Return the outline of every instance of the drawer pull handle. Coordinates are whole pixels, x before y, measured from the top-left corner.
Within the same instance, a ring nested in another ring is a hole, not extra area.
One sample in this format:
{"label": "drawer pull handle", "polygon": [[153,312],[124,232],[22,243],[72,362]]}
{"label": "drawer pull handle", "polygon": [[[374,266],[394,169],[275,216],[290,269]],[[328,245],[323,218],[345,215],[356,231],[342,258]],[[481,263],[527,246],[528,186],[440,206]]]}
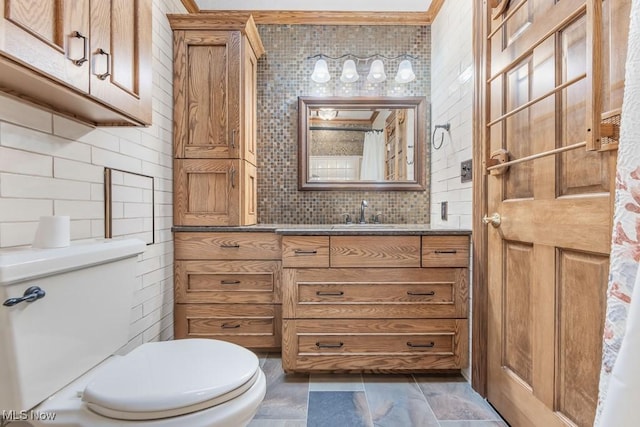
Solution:
{"label": "drawer pull handle", "polygon": [[341,291],[316,291],[316,295],[319,296],[343,296],[345,292]]}
{"label": "drawer pull handle", "polygon": [[317,254],[317,250],[309,250],[295,249],[294,252],[297,255],[313,255]]}
{"label": "drawer pull handle", "polygon": [[239,284],[242,282],[238,280],[222,280],[219,282],[223,285],[234,285]]}
{"label": "drawer pull handle", "polygon": [[335,343],[330,343],[316,342],[316,346],[319,348],[341,348],[345,345],[344,344],[343,342]]}
{"label": "drawer pull handle", "polygon": [[457,252],[457,250],[453,249],[451,250],[434,250],[435,254],[456,254]]}
{"label": "drawer pull handle", "polygon": [[407,291],[407,295],[412,296],[434,296],[436,291],[422,292]]}
{"label": "drawer pull handle", "polygon": [[240,245],[238,244],[224,244],[220,245],[220,248],[227,249],[231,249],[240,248]]}
{"label": "drawer pull handle", "polygon": [[110,53],[107,52],[101,48],[97,49],[97,54],[103,55],[107,57],[106,62],[107,65],[106,72],[102,74],[96,74],[97,78],[101,80],[106,80],[111,74],[111,57]]}
{"label": "drawer pull handle", "polygon": [[226,329],[235,329],[240,328],[240,324],[236,324],[224,323],[221,326],[221,328]]}
{"label": "drawer pull handle", "polygon": [[415,348],[431,348],[435,347],[435,342],[432,341],[426,344],[415,344],[411,342],[407,342],[406,344],[408,347]]}
{"label": "drawer pull handle", "polygon": [[84,40],[83,41],[83,54],[82,58],[78,59],[73,59],[71,60],[74,65],[78,66],[82,66],[83,63],[88,61],[88,59],[89,43],[88,38],[78,31],[74,31],[71,35],[73,37]]}

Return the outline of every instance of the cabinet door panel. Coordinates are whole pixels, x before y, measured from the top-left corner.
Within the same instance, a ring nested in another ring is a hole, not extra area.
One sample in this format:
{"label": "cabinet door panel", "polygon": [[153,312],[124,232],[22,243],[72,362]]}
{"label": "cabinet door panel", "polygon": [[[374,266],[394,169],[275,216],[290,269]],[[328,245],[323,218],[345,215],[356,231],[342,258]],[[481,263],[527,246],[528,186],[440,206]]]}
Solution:
{"label": "cabinet door panel", "polygon": [[91,1],[91,66],[90,95],[109,104],[118,110],[125,112],[148,124],[151,124],[151,87],[152,83],[151,64],[151,2],[147,0],[112,0],[108,1]]}
{"label": "cabinet door panel", "polygon": [[[0,0],[0,9],[4,14],[0,24],[0,50],[6,55],[57,80],[84,92],[89,91],[89,63],[75,60],[81,60],[84,54],[84,37],[89,37],[89,0]],[[81,36],[74,36],[75,32],[79,32]]]}
{"label": "cabinet door panel", "polygon": [[224,31],[174,31],[174,93],[175,97],[174,124],[175,158],[238,158],[240,142],[239,128],[240,100],[240,33]]}
{"label": "cabinet door panel", "polygon": [[240,225],[239,206],[240,196],[239,171],[239,161],[235,160],[196,159],[174,160],[174,221],[176,225]]}

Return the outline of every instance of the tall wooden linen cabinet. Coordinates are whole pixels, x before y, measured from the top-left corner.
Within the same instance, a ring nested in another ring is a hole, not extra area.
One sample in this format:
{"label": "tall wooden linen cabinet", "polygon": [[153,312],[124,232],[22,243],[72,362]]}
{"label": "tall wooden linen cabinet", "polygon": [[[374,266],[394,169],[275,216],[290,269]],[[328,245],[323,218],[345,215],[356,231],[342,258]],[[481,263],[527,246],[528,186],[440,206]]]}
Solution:
{"label": "tall wooden linen cabinet", "polygon": [[257,224],[256,154],[256,122],[257,60],[265,51],[251,15],[220,18],[215,15],[169,15],[174,41],[174,224],[182,226],[232,226]]}

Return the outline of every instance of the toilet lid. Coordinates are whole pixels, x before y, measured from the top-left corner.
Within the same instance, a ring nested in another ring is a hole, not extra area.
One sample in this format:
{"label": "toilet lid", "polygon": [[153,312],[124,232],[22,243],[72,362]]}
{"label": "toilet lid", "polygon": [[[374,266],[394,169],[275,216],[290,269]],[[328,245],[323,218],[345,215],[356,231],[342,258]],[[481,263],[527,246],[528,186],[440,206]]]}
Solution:
{"label": "toilet lid", "polygon": [[202,339],[188,339],[184,340],[150,343],[144,344],[100,370],[83,391],[83,399],[92,410],[108,417],[120,419],[153,419],[180,415],[207,408],[234,398],[248,389],[256,379],[259,366],[258,358],[250,351],[237,345],[222,341]]}

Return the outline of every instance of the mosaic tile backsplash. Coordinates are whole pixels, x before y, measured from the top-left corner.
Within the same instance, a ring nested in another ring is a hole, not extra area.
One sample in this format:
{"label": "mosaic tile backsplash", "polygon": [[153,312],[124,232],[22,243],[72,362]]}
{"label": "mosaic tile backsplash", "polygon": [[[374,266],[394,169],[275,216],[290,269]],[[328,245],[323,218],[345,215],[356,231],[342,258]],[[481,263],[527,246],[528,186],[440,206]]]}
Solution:
{"label": "mosaic tile backsplash", "polygon": [[[343,222],[343,212],[357,218],[362,199],[369,202],[368,215],[380,212],[384,223],[429,223],[429,191],[298,191],[297,104],[299,96],[311,96],[316,89],[309,78],[316,60],[305,58],[320,53],[334,57],[349,53],[361,56],[379,54],[391,57],[406,53],[416,57],[412,62],[416,80],[406,85],[403,95],[430,97],[430,28],[426,26],[322,26],[300,25],[259,25],[258,29],[267,53],[258,62],[258,221],[263,224],[274,223],[320,224]],[[337,80],[343,62],[327,60],[333,81]],[[399,61],[385,61],[387,79],[393,81]],[[427,169],[427,190],[429,187],[429,173]],[[430,144],[427,140],[427,157]],[[393,89],[390,83],[387,93]],[[429,116],[426,123],[429,130]]]}

